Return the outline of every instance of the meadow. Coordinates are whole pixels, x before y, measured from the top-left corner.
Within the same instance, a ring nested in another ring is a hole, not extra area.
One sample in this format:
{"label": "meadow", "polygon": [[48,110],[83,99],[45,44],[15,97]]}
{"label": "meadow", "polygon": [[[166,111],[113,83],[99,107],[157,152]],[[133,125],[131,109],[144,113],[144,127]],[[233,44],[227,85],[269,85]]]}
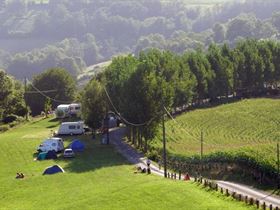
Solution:
{"label": "meadow", "polygon": [[[116,151],[112,145],[101,145],[98,137],[94,140],[89,136],[84,136],[64,138],[66,146],[71,142],[72,138],[79,138],[85,143],[86,149],[83,153],[79,153],[74,159],[65,159],[61,157],[55,160],[34,161],[36,148],[42,140],[50,135],[52,130],[56,130],[59,123],[52,119],[37,119],[0,134],[0,210],[33,209],[147,209],[207,209],[211,210],[228,209],[241,210],[250,209],[250,207],[215,192],[207,190],[193,182],[188,182],[169,180],[154,175],[138,174],[133,174],[134,166],[130,164],[119,154]],[[41,175],[45,168],[54,164],[58,164],[64,168],[66,173],[46,176]],[[22,180],[16,180],[15,176],[17,172],[22,172],[27,176]]]}
{"label": "meadow", "polygon": [[[173,120],[169,119],[166,124],[167,140],[167,146],[170,153],[188,156],[200,155],[201,149],[201,135],[203,139],[203,155],[219,152],[226,152],[237,156],[241,154],[245,154],[260,162],[268,163],[276,169],[277,167],[277,143],[280,142],[280,134],[279,130],[280,122],[280,99],[264,99],[248,99],[233,103],[221,105],[216,107],[197,109],[190,111],[178,116]],[[156,146],[161,148],[161,132],[157,137]]]}

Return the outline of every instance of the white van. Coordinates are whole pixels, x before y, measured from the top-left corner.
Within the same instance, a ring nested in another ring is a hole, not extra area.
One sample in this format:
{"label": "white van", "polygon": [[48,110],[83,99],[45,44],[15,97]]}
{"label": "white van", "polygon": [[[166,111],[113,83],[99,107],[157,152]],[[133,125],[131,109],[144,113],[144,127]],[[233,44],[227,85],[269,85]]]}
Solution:
{"label": "white van", "polygon": [[63,141],[61,138],[53,137],[48,139],[47,139],[41,143],[37,150],[39,152],[46,152],[54,150],[56,152],[62,151],[64,150],[64,146]]}
{"label": "white van", "polygon": [[84,133],[84,129],[83,122],[81,121],[77,121],[79,122],[65,122],[61,123],[61,124],[58,131],[57,130],[57,135],[79,135]]}
{"label": "white van", "polygon": [[62,104],[58,106],[57,107],[55,113],[56,114],[56,118],[65,118],[70,116],[70,105],[68,104]]}

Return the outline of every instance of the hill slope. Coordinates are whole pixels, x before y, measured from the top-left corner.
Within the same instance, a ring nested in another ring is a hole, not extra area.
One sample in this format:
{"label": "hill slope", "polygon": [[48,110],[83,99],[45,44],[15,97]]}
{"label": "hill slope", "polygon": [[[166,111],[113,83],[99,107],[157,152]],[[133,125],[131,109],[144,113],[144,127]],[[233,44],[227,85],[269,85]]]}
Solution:
{"label": "hill slope", "polygon": [[[34,152],[36,147],[43,139],[49,135],[51,129],[56,129],[58,122],[48,119],[28,123],[20,127],[7,132],[0,134],[0,197],[1,209],[38,209],[43,207],[43,209],[214,209],[228,209],[241,210],[250,208],[241,203],[232,200],[215,192],[207,192],[191,182],[186,183],[182,182],[177,182],[152,175],[138,174],[133,174],[133,166],[127,163],[114,149],[111,145],[108,146],[100,145],[98,140],[92,140],[90,136],[83,136],[79,137],[86,145],[86,150],[73,159],[66,160],[60,157],[56,160],[34,161]],[[52,164],[60,164],[67,173],[47,176],[42,176],[43,169]],[[26,174],[25,180],[15,180],[15,174],[20,171]],[[70,143],[70,138],[64,139],[66,145]]]}
{"label": "hill slope", "polygon": [[[267,162],[276,168],[276,152],[277,142],[280,138],[279,134],[280,116],[280,99],[251,99],[245,100],[235,103],[223,105],[214,108],[200,109],[186,113],[176,118],[175,121],[171,120],[167,121],[167,129],[168,149],[173,153],[187,155],[200,155],[200,146],[201,132],[203,132],[203,140],[204,144],[203,149],[204,154],[208,154],[221,151],[228,152],[233,154],[244,153],[254,158],[259,161]],[[158,147],[161,138],[159,134],[158,138]]]}

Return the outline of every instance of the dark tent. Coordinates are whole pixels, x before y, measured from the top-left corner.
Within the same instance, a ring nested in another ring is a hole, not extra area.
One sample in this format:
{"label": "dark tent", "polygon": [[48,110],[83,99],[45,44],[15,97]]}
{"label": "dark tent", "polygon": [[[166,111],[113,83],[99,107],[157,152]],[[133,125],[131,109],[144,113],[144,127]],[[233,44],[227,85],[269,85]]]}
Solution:
{"label": "dark tent", "polygon": [[63,174],[64,172],[64,170],[58,165],[55,165],[51,166],[45,169],[45,172],[44,170],[43,175],[49,175],[62,172]]}
{"label": "dark tent", "polygon": [[38,160],[42,160],[46,159],[47,153],[48,152],[42,152],[38,154],[37,159]]}
{"label": "dark tent", "polygon": [[70,148],[75,152],[84,151],[85,147],[83,143],[79,140],[77,140],[79,139],[75,140],[69,145],[69,149]]}
{"label": "dark tent", "polygon": [[56,152],[52,150],[53,151],[48,151],[46,157],[46,159],[57,159],[57,157]]}

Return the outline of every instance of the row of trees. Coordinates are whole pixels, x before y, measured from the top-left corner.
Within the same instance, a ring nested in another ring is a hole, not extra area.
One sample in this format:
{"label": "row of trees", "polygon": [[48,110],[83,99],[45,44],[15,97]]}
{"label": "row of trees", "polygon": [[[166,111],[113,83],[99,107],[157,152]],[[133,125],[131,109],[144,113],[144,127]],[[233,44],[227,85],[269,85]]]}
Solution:
{"label": "row of trees", "polygon": [[[141,135],[147,140],[153,136],[160,121],[162,106],[172,109],[192,103],[198,103],[207,98],[213,101],[223,97],[227,98],[230,94],[249,96],[255,96],[265,93],[268,89],[277,90],[279,85],[280,77],[280,43],[269,41],[246,40],[238,43],[236,47],[232,49],[226,45],[220,46],[212,44],[206,52],[200,49],[179,55],[168,51],[162,51],[154,49],[142,52],[138,56],[128,55],[114,58],[111,65],[103,72],[94,77],[81,92],[80,100],[82,101],[84,111],[83,115],[87,123],[94,128],[99,128],[106,113],[110,109],[119,113],[127,120],[135,124],[145,123],[150,125],[142,127]],[[50,98],[52,109],[61,103],[73,102],[76,98],[76,83],[72,76],[64,69],[54,68],[46,71],[34,77],[32,83],[26,87],[30,94],[26,94],[25,98],[34,115],[39,114],[43,109]],[[1,109],[6,110],[12,109],[11,101],[18,99],[23,105],[23,91],[21,85],[2,72],[3,83],[1,82],[3,93]],[[13,112],[18,112],[21,108],[16,108]],[[44,92],[38,94],[38,90]],[[109,101],[108,96],[113,103]]]}
{"label": "row of trees", "polygon": [[161,118],[163,106],[170,110],[193,102],[198,103],[204,99],[209,98],[212,100],[217,100],[221,97],[227,97],[232,94],[260,95],[269,88],[277,89],[280,78],[280,43],[269,41],[246,40],[239,43],[236,48],[230,49],[227,45],[219,46],[212,44],[206,52],[199,49],[195,51],[179,55],[166,51],[161,51],[155,49],[140,53],[138,57],[128,56],[115,58],[105,72],[92,79],[85,88],[82,94],[82,102],[84,110],[83,116],[88,124],[94,128],[99,128],[102,122],[101,120],[106,114],[106,110],[111,109],[117,112],[124,118],[133,124],[128,123],[128,125],[138,125],[146,122],[145,126],[140,126],[139,139],[139,145],[146,146],[142,142],[142,136],[146,141],[153,137],[157,129]]}
{"label": "row of trees", "polygon": [[28,113],[31,112],[32,115],[39,115],[43,111],[48,112],[46,111],[54,110],[59,104],[68,103],[74,102],[77,96],[76,82],[66,69],[59,68],[52,68],[46,70],[42,73],[33,77],[32,82],[26,81],[26,90],[24,87],[23,83],[15,79],[11,76],[7,74],[4,70],[0,70],[0,118],[1,120],[12,117],[11,119],[15,120],[16,118],[12,116],[24,116]]}

